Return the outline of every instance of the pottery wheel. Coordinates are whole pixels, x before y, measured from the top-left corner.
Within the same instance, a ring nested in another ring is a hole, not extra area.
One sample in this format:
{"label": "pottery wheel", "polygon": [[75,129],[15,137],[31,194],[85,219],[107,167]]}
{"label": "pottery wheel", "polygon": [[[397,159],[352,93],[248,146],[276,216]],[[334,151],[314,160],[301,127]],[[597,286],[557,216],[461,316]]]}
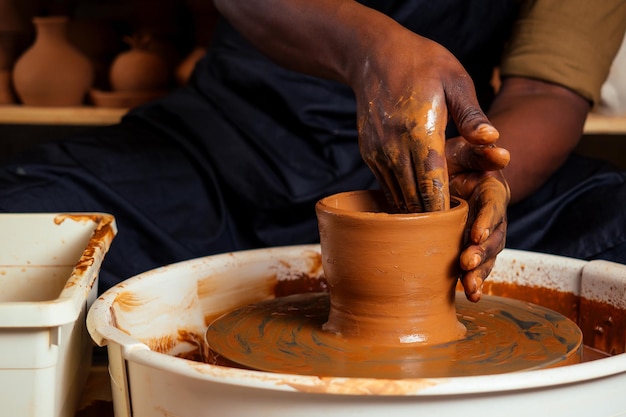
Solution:
{"label": "pottery wheel", "polygon": [[376,346],[366,340],[355,338],[346,339],[321,329],[328,316],[329,298],[328,293],[309,293],[286,296],[250,305],[225,314],[208,326],[205,339],[216,358],[223,357],[246,368],[279,373],[321,376],[393,378],[451,377],[506,373],[566,365],[578,362],[582,359],[582,333],[575,323],[558,313],[540,306],[503,297],[483,296],[479,303],[470,303],[461,293],[456,296],[457,317],[467,328],[467,335],[461,340],[437,345],[410,344],[393,346]]}

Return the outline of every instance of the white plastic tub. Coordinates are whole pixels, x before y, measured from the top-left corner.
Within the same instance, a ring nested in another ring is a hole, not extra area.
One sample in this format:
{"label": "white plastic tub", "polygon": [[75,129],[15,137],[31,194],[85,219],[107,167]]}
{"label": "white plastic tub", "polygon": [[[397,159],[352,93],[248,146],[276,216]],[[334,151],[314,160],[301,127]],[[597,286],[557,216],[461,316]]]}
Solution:
{"label": "white plastic tub", "polygon": [[[183,262],[141,274],[110,289],[94,303],[87,317],[88,330],[97,344],[107,346],[114,406],[116,417],[197,417],[206,416],[229,417],[271,416],[275,417],[412,416],[464,417],[478,415],[485,417],[546,416],[612,417],[626,415],[626,356],[623,343],[626,323],[608,320],[614,327],[605,331],[601,342],[615,350],[615,355],[593,361],[564,367],[508,374],[450,378],[422,378],[395,380],[319,377],[277,374],[215,366],[182,358],[181,353],[197,350],[208,323],[215,315],[252,302],[274,297],[276,284],[285,280],[308,278],[315,280],[322,274],[319,246],[297,246],[224,254]],[[607,305],[623,313],[626,309],[626,266],[600,261],[589,262],[534,253],[506,250],[500,256],[490,279],[495,292],[498,283],[511,283],[515,286],[569,294],[575,302],[564,309],[563,314],[576,314],[583,329],[591,328],[584,337],[593,341],[597,317],[584,311],[584,306]]]}
{"label": "white plastic tub", "polygon": [[87,311],[97,296],[98,275],[102,261],[116,232],[114,219],[110,215],[98,213],[81,213],[63,214],[40,213],[36,214],[0,214],[0,414],[4,416],[73,417],[80,395],[91,365],[93,345],[86,330],[85,319]]}

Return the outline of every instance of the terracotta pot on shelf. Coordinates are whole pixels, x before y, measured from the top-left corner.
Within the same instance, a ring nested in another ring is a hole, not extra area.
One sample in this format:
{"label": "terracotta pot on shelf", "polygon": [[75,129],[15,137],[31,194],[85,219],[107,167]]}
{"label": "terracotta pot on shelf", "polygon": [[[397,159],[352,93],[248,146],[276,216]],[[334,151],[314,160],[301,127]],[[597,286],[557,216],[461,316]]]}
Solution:
{"label": "terracotta pot on shelf", "polygon": [[151,40],[149,36],[135,36],[125,38],[125,41],[130,45],[130,49],[119,54],[114,60],[111,66],[109,74],[109,78],[112,90],[120,92],[135,92],[158,91],[167,89],[170,78],[170,70],[167,61],[159,54],[150,49],[150,44]]}
{"label": "terracotta pot on shelf", "polygon": [[465,328],[456,318],[455,288],[460,272],[459,261],[468,209],[466,201],[453,199],[452,209],[437,212],[402,214],[388,214],[384,194],[372,191],[355,191],[333,195],[320,200],[316,206],[320,235],[323,266],[330,293],[330,313],[323,329],[347,337],[364,338],[373,344],[394,345],[421,343],[437,344],[460,339],[465,335]]}
{"label": "terracotta pot on shelf", "polygon": [[69,107],[82,105],[89,90],[93,84],[94,74],[93,66],[89,59],[70,43],[67,36],[68,17],[63,16],[33,17],[36,32],[36,36],[34,44],[24,52],[16,62],[13,73],[15,91],[23,104],[33,106],[56,107]]}
{"label": "terracotta pot on shelf", "polygon": [[152,40],[151,36],[137,34],[123,39],[131,48],[118,54],[113,61],[109,69],[109,82],[111,90],[105,90],[93,89],[90,93],[90,98],[93,104],[98,107],[119,108],[133,108],[159,98],[167,94],[171,74],[169,65],[160,53],[156,52],[150,47]]}

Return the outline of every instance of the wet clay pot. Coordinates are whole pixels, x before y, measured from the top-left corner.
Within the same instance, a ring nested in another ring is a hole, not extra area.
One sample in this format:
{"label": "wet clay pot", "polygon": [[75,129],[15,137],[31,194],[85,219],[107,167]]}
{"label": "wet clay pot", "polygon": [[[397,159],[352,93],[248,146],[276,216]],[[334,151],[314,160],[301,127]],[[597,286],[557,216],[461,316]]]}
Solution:
{"label": "wet clay pot", "polygon": [[24,105],[58,107],[82,105],[87,93],[91,87],[94,79],[94,70],[91,61],[69,42],[67,35],[68,18],[64,16],[52,16],[48,17],[35,17],[33,21],[36,31],[36,38],[34,44],[24,52],[16,62],[13,73],[14,89]]}
{"label": "wet clay pot", "polygon": [[455,288],[460,273],[459,260],[469,205],[464,200],[452,199],[451,209],[437,212],[402,214],[389,214],[384,194],[374,191],[353,191],[330,196],[319,201],[316,205],[324,273],[329,285],[330,309],[328,320],[323,326],[324,330],[352,338],[363,338],[373,345],[437,344],[460,339],[465,335],[465,327],[456,319]]}

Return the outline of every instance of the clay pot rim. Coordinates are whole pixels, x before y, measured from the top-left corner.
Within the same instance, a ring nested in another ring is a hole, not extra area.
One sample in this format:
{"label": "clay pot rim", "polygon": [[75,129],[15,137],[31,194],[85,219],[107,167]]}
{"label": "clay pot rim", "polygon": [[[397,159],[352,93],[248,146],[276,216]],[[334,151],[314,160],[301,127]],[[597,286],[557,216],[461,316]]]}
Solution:
{"label": "clay pot rim", "polygon": [[324,212],[328,214],[340,216],[347,218],[362,218],[365,216],[379,220],[389,219],[394,220],[438,217],[453,215],[460,211],[468,212],[468,204],[465,200],[455,196],[451,196],[451,207],[449,210],[428,212],[404,213],[390,213],[382,211],[353,210],[337,207],[337,205],[328,204],[329,201],[344,199],[350,196],[361,194],[365,194],[382,195],[382,192],[378,190],[356,190],[337,193],[320,199],[316,204],[316,210]]}

